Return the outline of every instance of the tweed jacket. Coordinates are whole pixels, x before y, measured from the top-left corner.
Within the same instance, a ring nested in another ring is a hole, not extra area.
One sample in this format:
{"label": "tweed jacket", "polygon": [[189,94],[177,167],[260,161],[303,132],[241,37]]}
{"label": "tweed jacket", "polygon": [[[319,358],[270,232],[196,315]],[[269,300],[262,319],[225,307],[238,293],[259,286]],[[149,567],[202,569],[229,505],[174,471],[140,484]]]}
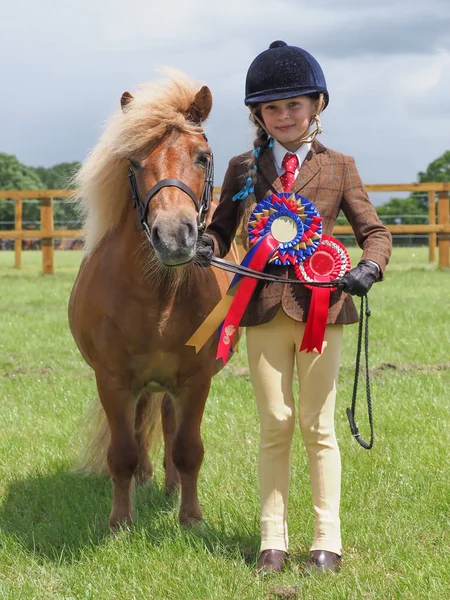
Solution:
{"label": "tweed jacket", "polygon": [[[316,140],[301,166],[297,177],[292,187],[292,192],[298,193],[314,203],[322,218],[323,234],[330,235],[340,210],[344,213],[353,229],[358,244],[363,250],[361,258],[373,261],[379,265],[382,277],[391,253],[392,241],[390,233],[381,222],[363,186],[353,158],[326,148]],[[297,321],[306,321],[312,292],[303,285],[259,282],[241,322],[241,326],[253,326],[269,322],[281,307],[288,316]],[[219,202],[206,233],[213,238],[215,255],[222,257],[226,255],[240,225],[239,201],[233,201],[232,197],[243,188],[247,166],[251,153],[247,152],[231,159],[224,179]],[[262,155],[258,164],[258,173],[255,195],[257,203],[272,193],[283,192],[283,186],[278,176],[271,149],[267,149]],[[331,292],[327,324],[350,324],[358,321],[358,313],[350,295],[338,290]],[[267,265],[265,271],[284,277],[295,278],[293,268]]]}

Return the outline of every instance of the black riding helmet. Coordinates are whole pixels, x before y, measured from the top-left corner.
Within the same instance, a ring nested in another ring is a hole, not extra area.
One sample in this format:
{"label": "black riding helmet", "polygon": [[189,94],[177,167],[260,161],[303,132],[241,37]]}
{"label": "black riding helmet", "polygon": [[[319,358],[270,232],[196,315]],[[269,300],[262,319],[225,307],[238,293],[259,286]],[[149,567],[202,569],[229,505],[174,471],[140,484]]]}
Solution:
{"label": "black riding helmet", "polygon": [[305,50],[295,46],[289,46],[283,41],[275,41],[270,44],[269,49],[265,50],[255,58],[248,69],[245,88],[245,104],[247,105],[284,99],[296,96],[317,93],[323,93],[325,104],[324,108],[328,105],[329,96],[323,71],[315,58]]}

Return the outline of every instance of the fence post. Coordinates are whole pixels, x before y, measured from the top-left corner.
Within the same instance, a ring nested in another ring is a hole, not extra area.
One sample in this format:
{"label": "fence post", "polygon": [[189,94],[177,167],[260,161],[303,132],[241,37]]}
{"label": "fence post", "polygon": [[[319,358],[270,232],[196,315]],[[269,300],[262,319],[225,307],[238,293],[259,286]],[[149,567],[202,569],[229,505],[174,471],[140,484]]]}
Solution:
{"label": "fence post", "polygon": [[[428,221],[430,225],[434,225],[436,222],[436,195],[434,191],[428,191],[428,209],[429,217]],[[436,240],[436,233],[429,233],[429,262],[435,262]]]}
{"label": "fence post", "polygon": [[[54,249],[53,238],[42,238],[42,250],[43,272],[45,274],[54,274]],[[53,231],[53,207],[52,198],[51,197],[41,199],[41,229],[45,231]]]}
{"label": "fence post", "polygon": [[[438,238],[439,258],[439,267],[444,268],[450,268],[450,233],[444,232],[439,234]],[[443,191],[438,193],[438,223],[441,225],[450,225],[450,208],[449,191]]]}
{"label": "fence post", "polygon": [[[15,230],[18,231],[22,230],[22,198],[16,198],[15,203]],[[15,269],[21,269],[22,259],[22,238],[17,238],[14,243],[15,259]]]}

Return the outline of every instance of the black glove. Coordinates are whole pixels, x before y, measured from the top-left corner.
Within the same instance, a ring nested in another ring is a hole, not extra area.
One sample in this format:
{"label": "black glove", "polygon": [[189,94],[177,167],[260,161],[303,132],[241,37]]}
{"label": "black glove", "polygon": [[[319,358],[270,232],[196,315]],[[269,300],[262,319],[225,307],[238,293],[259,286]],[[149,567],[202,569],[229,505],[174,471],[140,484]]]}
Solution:
{"label": "black glove", "polygon": [[337,285],[338,288],[353,295],[362,296],[368,293],[371,287],[380,277],[380,271],[378,265],[370,261],[363,260],[359,262],[357,266],[344,275]]}
{"label": "black glove", "polygon": [[203,234],[197,238],[196,255],[195,265],[202,267],[207,267],[211,266],[211,260],[214,255],[214,243],[211,237]]}

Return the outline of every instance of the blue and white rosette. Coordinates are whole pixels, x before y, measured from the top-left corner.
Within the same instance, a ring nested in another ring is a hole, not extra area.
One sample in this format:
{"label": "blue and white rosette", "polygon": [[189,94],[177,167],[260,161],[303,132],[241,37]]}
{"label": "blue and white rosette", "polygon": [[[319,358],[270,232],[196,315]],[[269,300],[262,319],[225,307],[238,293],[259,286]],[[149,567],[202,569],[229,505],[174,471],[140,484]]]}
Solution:
{"label": "blue and white rosette", "polygon": [[272,254],[268,262],[281,266],[298,264],[310,257],[320,243],[322,232],[322,219],[313,203],[302,196],[292,193],[278,193],[266,197],[255,207],[249,220],[248,231],[250,246],[254,245],[266,235],[271,234],[279,243],[277,248]]}

